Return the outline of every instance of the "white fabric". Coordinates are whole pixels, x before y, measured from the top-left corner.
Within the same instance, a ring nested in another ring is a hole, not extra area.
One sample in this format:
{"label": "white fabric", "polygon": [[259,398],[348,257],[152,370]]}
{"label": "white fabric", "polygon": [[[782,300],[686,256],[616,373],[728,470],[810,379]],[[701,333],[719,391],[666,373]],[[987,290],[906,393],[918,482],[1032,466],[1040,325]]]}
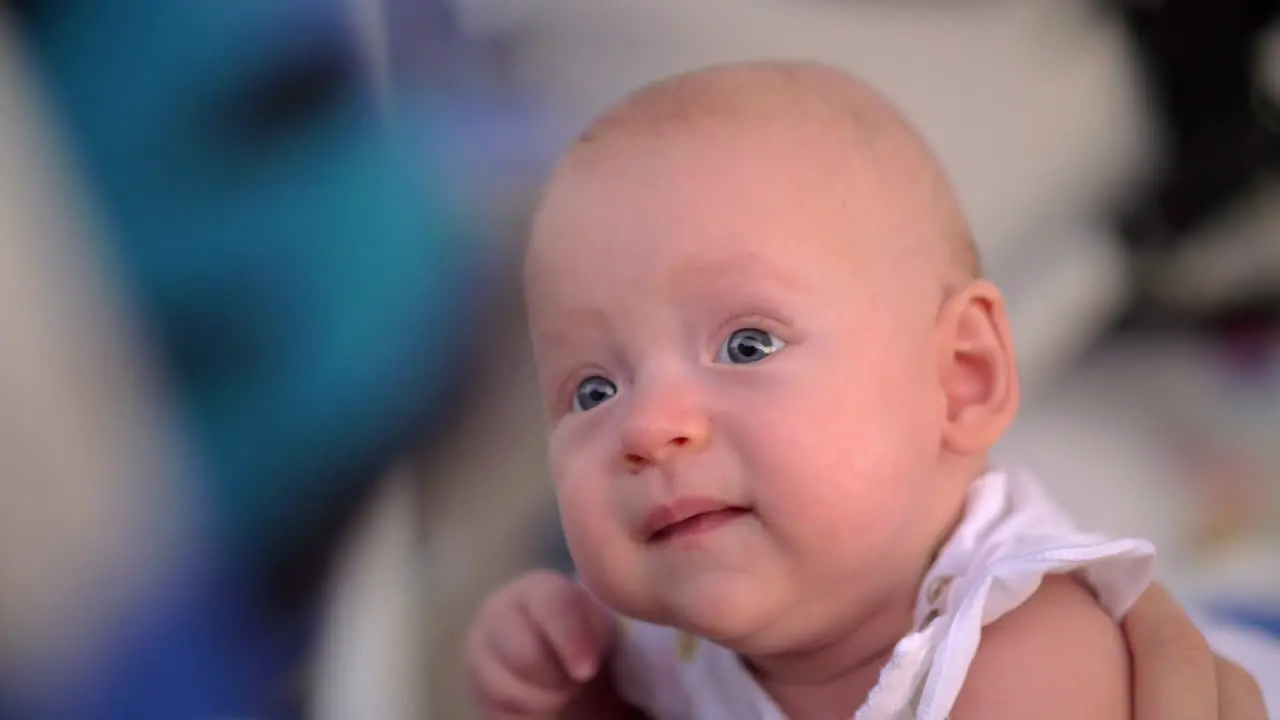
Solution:
{"label": "white fabric", "polygon": [[[978,479],[969,490],[964,518],[925,577],[915,611],[917,631],[901,639],[856,720],[944,720],[955,703],[979,643],[982,628],[1028,600],[1046,574],[1075,572],[1093,588],[1102,606],[1118,620],[1153,579],[1155,548],[1143,539],[1111,539],[1079,531],[1049,499],[1031,476],[1019,472],[993,471]],[[731,651],[706,641],[696,641],[670,628],[626,620],[615,665],[621,695],[657,720],[784,720],[784,715],[751,677]]]}

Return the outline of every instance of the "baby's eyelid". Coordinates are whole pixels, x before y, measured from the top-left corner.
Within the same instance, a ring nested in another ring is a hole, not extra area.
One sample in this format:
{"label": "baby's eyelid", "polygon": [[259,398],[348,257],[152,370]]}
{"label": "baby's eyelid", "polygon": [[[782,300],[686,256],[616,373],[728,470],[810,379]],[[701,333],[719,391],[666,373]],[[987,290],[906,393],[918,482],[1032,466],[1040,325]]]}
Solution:
{"label": "baby's eyelid", "polygon": [[735,316],[731,321],[722,324],[719,330],[714,336],[717,346],[726,342],[738,331],[750,329],[761,330],[780,340],[787,341],[787,337],[790,333],[790,324],[762,313],[750,313]]}

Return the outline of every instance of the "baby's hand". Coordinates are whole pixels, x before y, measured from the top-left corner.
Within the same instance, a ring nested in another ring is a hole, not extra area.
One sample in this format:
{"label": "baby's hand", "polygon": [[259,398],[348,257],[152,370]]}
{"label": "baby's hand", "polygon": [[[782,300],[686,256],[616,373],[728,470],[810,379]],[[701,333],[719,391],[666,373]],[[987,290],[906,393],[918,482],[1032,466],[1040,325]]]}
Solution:
{"label": "baby's hand", "polygon": [[469,675],[483,718],[557,718],[596,674],[617,640],[614,619],[569,577],[548,571],[532,571],[501,587],[486,600],[471,628],[466,647]]}

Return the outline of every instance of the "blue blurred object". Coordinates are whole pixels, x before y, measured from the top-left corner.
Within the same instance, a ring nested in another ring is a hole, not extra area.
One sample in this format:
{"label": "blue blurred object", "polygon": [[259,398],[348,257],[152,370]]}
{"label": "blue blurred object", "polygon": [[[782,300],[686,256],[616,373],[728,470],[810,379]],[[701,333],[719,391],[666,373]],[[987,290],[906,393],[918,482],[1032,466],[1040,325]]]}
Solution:
{"label": "blue blurred object", "polygon": [[[314,618],[317,582],[343,516],[351,513],[394,451],[435,423],[445,422],[475,326],[483,257],[453,201],[467,155],[447,139],[461,136],[451,124],[496,126],[521,120],[503,102],[462,106],[425,76],[396,78],[389,118],[359,60],[348,3],[341,0],[123,0],[31,0],[13,3],[45,88],[106,223],[108,248],[165,371],[185,434],[198,456],[198,477],[173,480],[193,483],[212,511],[199,545],[207,550],[120,634],[97,674],[48,716],[148,720],[213,717],[291,717],[304,712],[301,703],[269,700],[302,664]],[[449,82],[466,81],[467,43],[453,32],[444,9],[426,16]]]}
{"label": "blue blurred object", "polygon": [[165,0],[102,2],[51,2],[32,32],[40,66],[104,208],[115,255],[163,354],[209,472],[209,493],[217,510],[217,536],[246,558],[279,541],[343,492],[339,484],[388,438],[404,432],[407,419],[440,402],[467,327],[468,259],[460,226],[440,200],[447,169],[429,164],[432,116],[425,114],[398,124],[421,134],[389,138],[357,59],[344,2],[233,0],[174,4]]}
{"label": "blue blurred object", "polygon": [[1225,621],[1259,630],[1268,634],[1280,641],[1280,608],[1261,604],[1239,603],[1218,603],[1211,606],[1211,611]]}

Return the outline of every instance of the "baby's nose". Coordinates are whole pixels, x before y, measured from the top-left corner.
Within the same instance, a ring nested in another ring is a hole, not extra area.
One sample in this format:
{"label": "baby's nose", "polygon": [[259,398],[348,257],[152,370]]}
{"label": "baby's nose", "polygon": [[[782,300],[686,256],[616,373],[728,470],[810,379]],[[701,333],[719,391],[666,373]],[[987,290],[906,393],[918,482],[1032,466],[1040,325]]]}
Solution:
{"label": "baby's nose", "polygon": [[710,432],[710,421],[706,414],[688,393],[682,393],[678,390],[636,399],[626,419],[622,434],[622,458],[629,470],[636,472],[648,466],[666,463],[675,455],[700,451],[708,443]]}

